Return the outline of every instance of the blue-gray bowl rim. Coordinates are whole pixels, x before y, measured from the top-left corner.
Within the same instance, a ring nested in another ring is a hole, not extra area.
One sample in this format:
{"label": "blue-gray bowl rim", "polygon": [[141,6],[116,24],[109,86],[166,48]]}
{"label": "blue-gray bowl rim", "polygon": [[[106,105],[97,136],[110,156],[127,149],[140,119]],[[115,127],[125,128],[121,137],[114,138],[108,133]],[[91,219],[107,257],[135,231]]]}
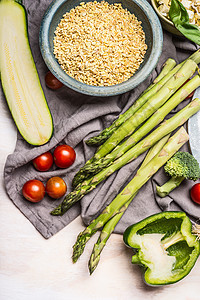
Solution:
{"label": "blue-gray bowl rim", "polygon": [[125,81],[120,84],[109,86],[91,86],[76,80],[70,76],[65,73],[61,68],[58,63],[55,64],[56,59],[53,53],[50,51],[49,40],[48,38],[50,25],[54,15],[56,12],[64,2],[67,2],[67,0],[54,0],[49,6],[46,11],[43,17],[40,28],[39,37],[39,44],[42,56],[48,68],[53,75],[66,86],[80,93],[93,96],[101,96],[101,97],[117,95],[122,94],[133,89],[145,80],[156,66],[162,52],[163,40],[163,33],[161,24],[157,15],[151,5],[145,0],[132,0],[135,4],[139,6],[147,16],[152,28],[153,37],[152,50],[147,63],[143,66],[143,68],[134,74],[129,80]]}

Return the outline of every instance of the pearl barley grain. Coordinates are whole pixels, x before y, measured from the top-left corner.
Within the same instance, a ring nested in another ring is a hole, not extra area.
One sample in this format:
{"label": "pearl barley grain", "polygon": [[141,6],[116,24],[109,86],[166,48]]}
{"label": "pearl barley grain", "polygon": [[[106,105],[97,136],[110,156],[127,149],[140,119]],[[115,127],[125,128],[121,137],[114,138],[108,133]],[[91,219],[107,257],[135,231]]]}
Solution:
{"label": "pearl barley grain", "polygon": [[145,34],[142,28],[141,23],[137,18],[126,9],[123,9],[120,3],[110,4],[104,1],[100,2],[95,1],[85,3],[83,2],[78,6],[64,14],[55,32],[54,43],[54,54],[62,69],[70,76],[86,84],[96,86],[109,86],[121,83],[129,79],[138,69],[144,58],[147,48],[145,41]]}

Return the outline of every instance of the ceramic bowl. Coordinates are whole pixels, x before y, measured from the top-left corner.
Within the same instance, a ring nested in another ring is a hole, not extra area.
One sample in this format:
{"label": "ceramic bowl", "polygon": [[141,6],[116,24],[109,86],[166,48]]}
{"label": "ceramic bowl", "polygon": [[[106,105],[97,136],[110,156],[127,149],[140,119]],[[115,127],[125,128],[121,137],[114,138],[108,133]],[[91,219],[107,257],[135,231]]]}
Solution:
{"label": "ceramic bowl", "polygon": [[68,75],[63,71],[53,53],[53,43],[54,33],[56,28],[64,14],[64,13],[68,12],[73,8],[80,4],[83,1],[75,0],[56,0],[51,3],[44,15],[41,25],[39,39],[40,47],[43,58],[49,70],[53,73],[55,77],[68,87],[78,92],[89,95],[96,96],[111,96],[124,93],[134,88],[147,78],[147,77],[156,66],[162,50],[163,38],[162,28],[159,20],[151,5],[145,0],[123,0],[121,1],[107,0],[110,4],[115,3],[122,3],[122,7],[126,8],[138,18],[142,22],[142,26],[145,33],[148,49],[145,55],[144,60],[135,74],[129,79],[120,84],[102,87],[89,85],[78,81]]}
{"label": "ceramic bowl", "polygon": [[174,35],[181,37],[182,37],[184,36],[180,33],[181,32],[177,30],[172,21],[167,18],[160,13],[158,9],[157,2],[156,0],[151,0],[151,3],[161,22],[163,28]]}

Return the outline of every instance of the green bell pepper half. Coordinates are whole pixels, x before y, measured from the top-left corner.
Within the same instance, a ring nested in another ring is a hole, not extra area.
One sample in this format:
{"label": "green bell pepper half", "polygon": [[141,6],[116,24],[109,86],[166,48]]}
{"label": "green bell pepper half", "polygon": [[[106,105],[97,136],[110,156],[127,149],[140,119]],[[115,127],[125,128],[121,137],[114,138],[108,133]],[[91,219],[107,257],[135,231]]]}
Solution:
{"label": "green bell pepper half", "polygon": [[147,284],[152,286],[171,284],[177,282],[186,276],[192,269],[200,253],[200,243],[196,236],[192,234],[192,225],[190,220],[184,212],[163,212],[151,216],[127,228],[124,233],[123,237],[125,244],[129,247],[133,248],[135,253],[132,258],[132,264],[141,264],[144,268],[144,279]]}

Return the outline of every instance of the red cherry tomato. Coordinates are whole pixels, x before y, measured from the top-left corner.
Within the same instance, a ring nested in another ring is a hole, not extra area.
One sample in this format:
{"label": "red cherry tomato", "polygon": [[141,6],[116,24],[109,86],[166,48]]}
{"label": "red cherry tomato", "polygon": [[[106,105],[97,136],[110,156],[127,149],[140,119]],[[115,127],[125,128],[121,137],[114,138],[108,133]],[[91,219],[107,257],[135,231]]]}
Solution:
{"label": "red cherry tomato", "polygon": [[74,162],[76,157],[76,154],[73,148],[68,145],[60,145],[56,147],[53,154],[54,158],[54,161],[56,165],[60,168],[67,168],[71,166]]}
{"label": "red cherry tomato", "polygon": [[46,184],[46,191],[48,195],[52,198],[57,199],[61,197],[66,193],[67,189],[66,183],[65,182],[62,178],[58,177],[53,177],[49,179]]}
{"label": "red cherry tomato", "polygon": [[48,87],[53,90],[56,90],[62,87],[63,85],[62,81],[61,83],[49,70],[45,76],[45,82],[47,86]]}
{"label": "red cherry tomato", "polygon": [[200,183],[198,183],[194,185],[193,186],[190,191],[190,195],[192,200],[196,203],[200,205]]}
{"label": "red cherry tomato", "polygon": [[[191,92],[185,99],[187,99],[191,98],[194,94],[195,90]],[[189,80],[190,82],[190,79],[186,80],[186,81],[180,88],[184,86]]]}
{"label": "red cherry tomato", "polygon": [[49,152],[45,152],[47,153],[44,153],[34,159],[33,162],[34,167],[39,171],[48,171],[51,167],[53,163],[53,157],[51,153]]}
{"label": "red cherry tomato", "polygon": [[191,98],[194,94],[195,91],[191,92],[186,98],[187,99]]}
{"label": "red cherry tomato", "polygon": [[30,180],[26,182],[23,186],[22,191],[23,196],[29,201],[32,202],[37,202],[41,201],[44,197],[45,193],[45,188],[42,182],[34,179],[35,180]]}

